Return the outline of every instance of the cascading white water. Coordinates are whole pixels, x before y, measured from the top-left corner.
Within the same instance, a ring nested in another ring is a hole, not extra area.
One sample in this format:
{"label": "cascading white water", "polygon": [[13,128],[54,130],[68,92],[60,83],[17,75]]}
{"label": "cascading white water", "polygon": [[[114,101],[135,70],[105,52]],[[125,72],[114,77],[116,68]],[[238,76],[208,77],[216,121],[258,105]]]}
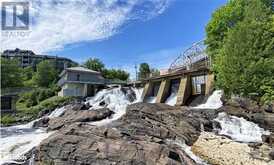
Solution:
{"label": "cascading white water", "polygon": [[172,144],[175,144],[180,147],[180,149],[184,151],[193,161],[199,165],[208,165],[207,162],[202,159],[194,154],[191,150],[191,146],[189,146],[183,142],[182,142],[178,140],[168,140],[166,141]]}
{"label": "cascading white water", "polygon": [[[8,127],[4,127],[0,128],[1,135],[0,142],[0,164],[10,162],[14,162],[14,160],[20,160],[24,161],[22,155],[28,152],[34,147],[39,145],[41,141],[45,139],[54,132],[47,132],[43,129],[36,129],[32,128],[33,124],[37,119],[26,124]],[[92,109],[101,108],[104,107],[99,104],[104,102],[106,107],[110,109],[116,113],[111,117],[113,118],[91,123],[96,125],[100,125],[108,123],[121,117],[125,113],[127,105],[132,103],[123,91],[119,88],[112,89],[106,89],[101,91],[97,93],[94,97],[87,101],[91,106],[92,104]],[[48,117],[51,118],[57,117],[61,115],[65,112],[66,108],[64,106],[53,111]],[[139,91],[135,93],[137,99],[133,102],[140,102],[141,100],[142,89],[134,89],[134,91]]]}
{"label": "cascading white water", "polygon": [[209,96],[209,97],[206,102],[206,103],[198,105],[198,106],[192,108],[197,109],[217,109],[223,106],[223,104],[221,100],[222,94],[223,96],[223,91],[221,90],[216,90],[216,92],[215,90],[211,96]]}
{"label": "cascading white water", "polygon": [[[141,96],[142,92],[140,92],[144,89],[136,89],[132,91],[137,91],[139,92],[135,92],[136,98],[134,102],[130,102],[129,98],[128,97],[121,89],[122,88],[115,88],[113,89],[105,89],[97,93],[95,97],[89,99],[86,103],[90,103],[88,104],[92,105],[91,110],[93,109],[97,109],[105,107],[108,108],[114,112],[114,115],[111,116],[111,118],[109,118],[99,121],[95,122],[91,122],[90,124],[99,126],[107,124],[113,121],[118,119],[126,113],[126,107],[130,104],[138,102],[142,101],[141,100]],[[102,103],[105,105],[100,105]]]}
{"label": "cascading white water", "polygon": [[135,93],[136,97],[136,101],[134,102],[142,102],[143,101],[141,97],[143,92],[143,88],[133,88],[133,90]]}
{"label": "cascading white water", "polygon": [[176,104],[177,99],[177,95],[179,87],[179,83],[174,83],[176,84],[172,84],[171,89],[171,94],[170,95],[165,102],[167,104],[173,106]]}
{"label": "cascading white water", "polygon": [[156,97],[154,96],[150,96],[148,97],[144,100],[148,103],[155,103],[156,101]]}
{"label": "cascading white water", "polygon": [[171,93],[171,94],[167,99],[165,103],[169,105],[174,106],[176,104],[177,98],[177,93]]}
{"label": "cascading white water", "polygon": [[227,115],[227,114],[223,112],[224,113],[219,113],[217,118],[214,120],[220,123],[221,127],[220,131],[219,129],[218,132],[219,134],[228,136],[232,138],[234,140],[242,142],[262,142],[262,135],[265,134],[269,134],[269,132],[264,130],[265,129],[261,128],[256,124],[248,121],[243,118],[241,118],[234,116]]}
{"label": "cascading white water", "polygon": [[[11,160],[19,160],[24,161],[25,159],[22,155],[26,154],[29,151],[34,147],[40,144],[41,141],[45,139],[53,133],[54,132],[47,132],[43,129],[34,129],[33,127],[33,123],[40,119],[36,119],[36,120],[29,122],[30,123],[15,126],[7,127],[1,127],[0,130],[1,134],[0,143],[1,148],[0,149],[0,164],[1,164],[9,162],[15,162]],[[60,107],[62,108],[58,108],[51,113],[48,117],[51,118],[60,116],[65,110],[65,107]]]}

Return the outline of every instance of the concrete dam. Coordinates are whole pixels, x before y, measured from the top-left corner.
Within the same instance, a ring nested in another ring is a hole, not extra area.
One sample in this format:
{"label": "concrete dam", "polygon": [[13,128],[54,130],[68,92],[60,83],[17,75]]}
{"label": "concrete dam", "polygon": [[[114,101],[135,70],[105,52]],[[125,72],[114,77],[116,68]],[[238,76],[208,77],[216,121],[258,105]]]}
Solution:
{"label": "concrete dam", "polygon": [[203,45],[203,41],[195,43],[189,48],[184,51],[170,66],[170,67],[166,73],[158,76],[152,77],[142,80],[142,83],[145,84],[143,92],[141,96],[144,102],[163,103],[170,101],[171,97],[173,99],[171,104],[176,106],[187,105],[194,99],[200,96],[205,96],[211,93],[213,88],[214,76],[210,69],[210,59],[205,52],[205,48]]}

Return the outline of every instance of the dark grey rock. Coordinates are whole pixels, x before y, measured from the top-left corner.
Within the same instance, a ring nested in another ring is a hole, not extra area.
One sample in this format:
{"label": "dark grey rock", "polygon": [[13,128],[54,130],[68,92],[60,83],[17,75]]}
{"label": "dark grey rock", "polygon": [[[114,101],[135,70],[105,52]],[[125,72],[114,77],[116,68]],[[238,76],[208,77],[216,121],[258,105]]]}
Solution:
{"label": "dark grey rock", "polygon": [[179,140],[191,146],[196,141],[200,134],[202,124],[206,130],[212,130],[213,124],[210,120],[216,117],[218,111],[210,110],[190,110],[184,107],[174,107],[163,104],[138,103],[128,106],[126,114],[116,121],[104,126],[99,127],[88,124],[86,121],[98,120],[108,116],[110,111],[106,109],[87,111],[83,110],[77,111],[71,110],[67,111],[63,116],[54,120],[50,120],[49,125],[50,129],[58,129],[60,130],[42,142],[38,149],[38,156],[37,161],[41,164],[88,164],[147,164],[151,165],[158,164],[178,164],[193,165],[196,163],[183,152],[179,146],[171,143],[166,140]]}
{"label": "dark grey rock", "polygon": [[33,128],[46,127],[48,127],[48,124],[50,119],[48,117],[44,117],[39,120],[33,123]]}
{"label": "dark grey rock", "polygon": [[50,120],[48,124],[48,130],[54,130],[62,128],[63,126],[71,124],[75,122],[87,122],[98,121],[106,118],[111,116],[113,113],[113,111],[108,110],[110,109],[105,108],[93,110],[78,110],[82,108],[82,106],[76,105],[78,106],[74,106],[70,109],[66,110],[64,114],[60,117],[56,117]]}

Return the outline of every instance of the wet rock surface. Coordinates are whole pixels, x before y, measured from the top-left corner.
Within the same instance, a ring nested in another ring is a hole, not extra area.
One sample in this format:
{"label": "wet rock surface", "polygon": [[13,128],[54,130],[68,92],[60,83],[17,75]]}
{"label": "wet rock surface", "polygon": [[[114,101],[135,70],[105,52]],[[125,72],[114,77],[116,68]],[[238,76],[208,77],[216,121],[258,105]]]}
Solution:
{"label": "wet rock surface", "polygon": [[[267,130],[274,131],[274,113],[270,113],[261,109],[258,108],[258,109],[253,108],[252,111],[250,108],[248,110],[247,107],[243,107],[238,104],[233,104],[228,102],[219,110],[224,111],[229,114],[232,115],[240,117],[242,117],[257,124],[261,127]],[[249,107],[250,107],[250,105],[248,106]]]}
{"label": "wet rock surface", "polygon": [[[170,143],[170,140],[178,140],[191,146],[199,137],[202,124],[205,130],[212,130],[213,123],[210,121],[218,115],[216,111],[199,110],[191,111],[182,107],[173,107],[163,104],[158,104],[138,103],[129,106],[125,115],[116,121],[104,126],[98,127],[86,122],[91,120],[78,120],[76,116],[87,116],[87,113],[93,112],[77,111],[68,111],[62,117],[49,121],[49,127],[52,129],[59,129],[57,132],[42,142],[38,149],[38,154],[36,158],[37,162],[47,164],[120,164],[182,164],[191,165],[196,163],[177,145]],[[108,111],[105,109],[101,109],[102,114]],[[60,126],[56,123],[67,123]],[[98,119],[98,111],[97,116]]]}

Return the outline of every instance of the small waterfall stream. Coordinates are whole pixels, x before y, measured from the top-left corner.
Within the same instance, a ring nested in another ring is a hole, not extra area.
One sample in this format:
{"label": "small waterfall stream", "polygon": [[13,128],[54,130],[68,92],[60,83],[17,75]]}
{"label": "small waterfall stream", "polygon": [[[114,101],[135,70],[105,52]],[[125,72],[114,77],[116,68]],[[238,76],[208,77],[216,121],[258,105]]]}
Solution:
{"label": "small waterfall stream", "polygon": [[[35,120],[27,124],[0,128],[1,133],[0,144],[0,164],[8,162],[15,162],[12,160],[17,160],[24,159],[23,155],[29,151],[34,147],[39,145],[41,141],[45,139],[54,132],[48,132],[44,129],[36,129],[32,128],[33,123],[37,120]],[[130,90],[135,93],[136,98],[132,100],[132,93],[123,91],[119,88],[115,88],[111,89],[105,89],[99,92],[93,97],[89,99],[85,102],[93,106],[90,110],[95,109],[106,107],[115,112],[115,113],[112,117],[99,121],[95,122],[91,122],[90,124],[100,126],[111,122],[118,119],[126,113],[126,107],[130,104],[143,101],[141,99],[142,89],[136,89]],[[262,142],[261,135],[263,134],[267,134],[268,132],[264,130],[254,123],[245,120],[245,119],[227,115],[226,113],[220,113],[215,121],[219,122],[221,126],[221,130],[218,130],[218,134],[223,135],[229,136],[234,140],[244,142]],[[221,97],[222,95],[222,91],[218,90],[211,95],[205,103],[193,108],[194,109],[219,109],[222,105]],[[190,157],[198,163],[205,163],[192,153],[190,146],[185,146],[184,144],[176,142]],[[48,115],[49,118],[53,118],[61,115],[66,111],[65,107],[60,107],[62,108],[58,108]],[[169,97],[166,102],[167,104],[174,105],[176,100],[176,93],[174,90]],[[156,99],[155,97],[149,98],[149,102],[154,103]]]}
{"label": "small waterfall stream", "polygon": [[[22,161],[22,162],[26,159],[23,155],[30,151],[34,147],[39,145],[41,141],[45,139],[55,132],[48,132],[42,128],[36,129],[32,127],[34,122],[40,119],[35,120],[25,124],[8,127],[4,127],[0,128],[1,135],[0,142],[0,164],[8,163],[16,163],[14,160]],[[132,98],[131,99],[132,93],[126,93],[119,88],[115,88],[111,89],[105,89],[99,92],[93,97],[86,101],[93,107],[89,110],[101,108],[105,106],[111,110],[115,112],[115,113],[111,118],[102,120],[97,122],[93,122],[90,124],[97,125],[103,125],[108,123],[119,118],[125,114],[127,105],[137,102],[140,102],[141,100],[142,89],[134,89],[136,98],[133,102],[131,102]],[[60,116],[66,111],[65,107],[62,107],[55,110],[48,115],[49,118],[52,118]],[[104,104],[105,105],[99,105]]]}
{"label": "small waterfall stream", "polygon": [[197,109],[217,109],[223,106],[223,104],[221,100],[222,94],[223,96],[223,91],[221,90],[216,90],[211,94],[213,95],[209,96],[206,102],[206,103],[198,105],[198,106],[192,108]]}
{"label": "small waterfall stream", "polygon": [[218,130],[218,134],[223,135],[229,136],[231,138],[236,141],[245,142],[249,143],[250,142],[262,142],[262,135],[265,134],[269,134],[269,132],[264,130],[265,129],[261,128],[256,124],[252,122],[248,121],[243,118],[241,118],[234,116],[227,115],[227,114],[223,112],[224,113],[219,113],[217,118],[214,120],[220,123],[222,129]]}

